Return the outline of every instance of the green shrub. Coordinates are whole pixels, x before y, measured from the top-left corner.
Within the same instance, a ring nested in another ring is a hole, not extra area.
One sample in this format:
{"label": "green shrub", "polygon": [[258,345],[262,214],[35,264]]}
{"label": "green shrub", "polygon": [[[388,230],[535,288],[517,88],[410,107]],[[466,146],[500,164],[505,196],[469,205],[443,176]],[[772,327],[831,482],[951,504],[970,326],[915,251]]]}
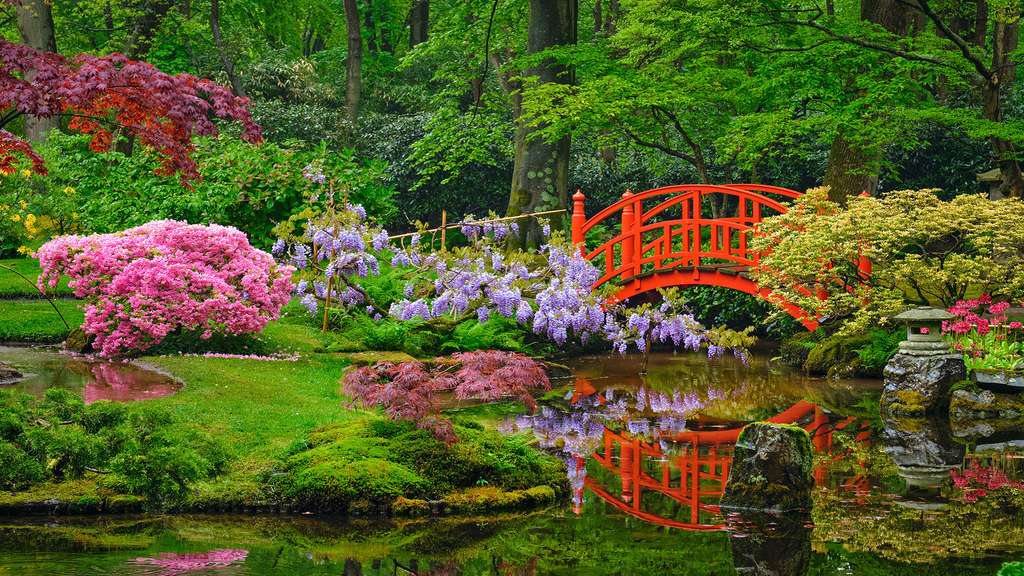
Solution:
{"label": "green shrub", "polygon": [[0,489],[13,491],[23,489],[41,481],[45,478],[46,474],[41,462],[9,442],[0,441]]}
{"label": "green shrub", "polygon": [[189,424],[178,422],[165,409],[145,404],[126,406],[103,401],[88,406],[76,395],[64,389],[49,389],[41,402],[33,407],[30,396],[0,390],[0,489],[20,490],[46,480],[62,480],[80,477],[90,470],[110,470],[101,480],[102,485],[124,493],[145,495],[153,507],[173,503],[182,497],[193,483],[221,473],[231,456],[223,443]]}
{"label": "green shrub", "polygon": [[904,339],[906,333],[902,330],[892,330],[876,329],[869,332],[867,343],[856,351],[864,371],[880,374],[888,361],[898,350],[899,343]]}
{"label": "green shrub", "polygon": [[[383,184],[383,163],[360,161],[352,150],[327,148],[296,141],[251,145],[228,135],[218,138],[196,138],[194,157],[202,177],[191,190],[184,188],[176,176],[159,176],[153,173],[159,162],[143,149],[129,156],[113,151],[97,154],[88,149],[88,136],[53,133],[47,142],[37,148],[47,162],[49,175],[0,177],[0,256],[15,253],[22,244],[34,249],[52,235],[64,233],[112,232],[157,219],[176,219],[196,223],[217,223],[234,226],[247,233],[254,246],[267,249],[273,241],[271,230],[275,224],[304,209],[310,184],[302,175],[302,167],[318,159],[326,172],[345,184],[350,200],[364,205],[369,213],[387,222],[395,213],[393,189]],[[33,234],[24,225],[31,214]],[[17,210],[17,222],[12,221]]]}

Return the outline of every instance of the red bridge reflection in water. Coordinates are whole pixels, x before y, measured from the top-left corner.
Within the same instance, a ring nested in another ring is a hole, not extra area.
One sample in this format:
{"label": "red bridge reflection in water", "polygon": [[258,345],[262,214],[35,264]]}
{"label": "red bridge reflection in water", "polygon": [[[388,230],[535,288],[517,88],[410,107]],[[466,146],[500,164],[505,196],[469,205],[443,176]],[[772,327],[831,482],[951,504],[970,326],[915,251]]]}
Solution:
{"label": "red bridge reflection in water", "polygon": [[[583,491],[587,490],[617,509],[648,523],[694,531],[726,530],[717,504],[724,491],[732,461],[734,447],[743,425],[726,428],[659,433],[650,441],[625,430],[618,432],[605,426],[601,446],[589,457],[620,483],[617,490],[587,473],[585,457],[572,457],[570,476],[584,479],[574,483],[574,511],[582,514]],[[838,417],[812,403],[801,400],[767,421],[801,426],[810,434],[815,452],[834,456],[820,462],[813,471],[817,485],[825,485],[829,479],[829,464],[847,455],[850,450],[833,451],[833,434],[842,430],[856,431],[853,436],[857,443],[870,443],[871,431],[867,422],[851,417]],[[688,518],[684,520],[666,517],[645,507],[645,493],[666,497],[688,509]],[[833,486],[842,492],[851,492],[860,497],[867,494],[869,483],[864,463],[858,463],[859,472]],[[597,394],[596,400],[603,404],[603,398],[586,379],[580,378],[571,402]]]}

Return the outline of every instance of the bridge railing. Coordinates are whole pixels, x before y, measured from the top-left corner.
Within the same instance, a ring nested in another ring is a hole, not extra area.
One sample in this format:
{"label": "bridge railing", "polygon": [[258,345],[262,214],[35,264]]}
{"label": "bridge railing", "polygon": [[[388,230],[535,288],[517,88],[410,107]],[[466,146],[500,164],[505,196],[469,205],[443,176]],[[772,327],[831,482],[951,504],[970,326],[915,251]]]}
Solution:
{"label": "bridge railing", "polygon": [[[716,185],[688,185],[664,187],[635,194],[626,191],[620,200],[589,218],[585,214],[585,196],[579,191],[573,196],[572,239],[581,249],[583,255],[604,269],[598,285],[615,279],[626,280],[651,272],[682,267],[692,268],[697,275],[701,266],[712,265],[747,267],[756,265],[760,256],[748,246],[754,226],[765,216],[785,212],[785,206],[769,194],[789,199],[798,197],[799,193],[779,187],[745,184],[724,186]],[[591,250],[587,250],[585,242],[588,232],[601,223],[617,225],[620,232]],[[733,211],[728,215],[707,215],[705,200],[711,198]]]}

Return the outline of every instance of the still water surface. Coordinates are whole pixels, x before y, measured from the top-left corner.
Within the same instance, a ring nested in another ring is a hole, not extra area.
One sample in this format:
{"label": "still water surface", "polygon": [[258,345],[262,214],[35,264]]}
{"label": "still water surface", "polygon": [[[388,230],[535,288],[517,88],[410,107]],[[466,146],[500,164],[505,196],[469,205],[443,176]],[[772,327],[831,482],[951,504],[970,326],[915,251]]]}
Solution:
{"label": "still water surface", "polygon": [[[983,427],[953,428],[941,420],[881,420],[878,415],[879,381],[819,381],[771,364],[766,357],[754,357],[748,367],[728,358],[710,363],[700,355],[654,355],[646,377],[638,376],[639,358],[584,358],[574,361],[575,373],[544,399],[542,411],[503,422],[503,429],[534,435],[540,444],[566,460],[572,491],[561,506],[531,514],[480,518],[374,522],[321,517],[256,517],[210,516],[0,519],[0,574],[256,574],[433,575],[632,574],[759,575],[996,574],[1003,562],[1024,559],[1024,503],[1005,497],[999,487],[1024,482],[1024,430],[980,437]],[[808,518],[725,515],[717,508],[738,431],[746,421],[768,419],[805,427],[817,451],[815,508]]]}
{"label": "still water surface", "polygon": [[170,395],[181,389],[181,384],[168,376],[130,363],[103,360],[89,357],[68,355],[49,348],[0,346],[0,361],[10,365],[22,373],[25,377],[12,384],[0,386],[4,389],[13,389],[41,398],[48,388],[57,387],[79,392],[88,404],[102,399],[123,402],[140,400]]}

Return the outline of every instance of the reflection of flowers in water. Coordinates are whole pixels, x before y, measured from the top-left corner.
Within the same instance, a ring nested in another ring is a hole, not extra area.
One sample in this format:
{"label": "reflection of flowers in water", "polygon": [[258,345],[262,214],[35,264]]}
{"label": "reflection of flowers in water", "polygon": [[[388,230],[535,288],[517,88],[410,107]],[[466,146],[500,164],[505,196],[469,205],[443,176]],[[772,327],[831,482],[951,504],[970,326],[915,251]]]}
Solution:
{"label": "reflection of flowers in water", "polygon": [[578,508],[582,503],[582,490],[586,476],[585,459],[601,446],[606,427],[624,425],[624,429],[632,436],[656,440],[663,451],[668,452],[673,447],[663,437],[686,431],[687,419],[710,403],[728,398],[730,394],[716,389],[711,389],[703,399],[694,393],[682,395],[676,390],[671,395],[641,387],[631,392],[617,391],[612,388],[573,400],[575,392],[568,393],[566,399],[571,401],[570,412],[563,412],[544,405],[537,414],[521,415],[503,425],[502,429],[507,432],[531,431],[541,447],[560,451],[566,462],[569,481],[573,489],[573,504]]}
{"label": "reflection of flowers in water", "polygon": [[206,552],[194,553],[161,553],[156,557],[145,557],[135,558],[132,563],[156,566],[163,569],[161,574],[169,576],[213,568],[224,568],[243,561],[248,557],[248,551],[243,549],[219,549]]}
{"label": "reflection of flowers in water", "polygon": [[978,461],[974,461],[961,471],[956,469],[950,471],[954,486],[962,491],[962,499],[966,502],[975,502],[980,498],[987,496],[988,491],[1006,487],[1017,489],[1024,489],[1024,482],[1012,480],[1006,473],[992,466],[982,466]]}
{"label": "reflection of flowers in water", "polygon": [[157,373],[145,371],[126,363],[102,362],[88,363],[90,377],[85,386],[84,399],[87,404],[101,400],[128,401],[166,396],[175,393],[180,386],[171,379]]}

